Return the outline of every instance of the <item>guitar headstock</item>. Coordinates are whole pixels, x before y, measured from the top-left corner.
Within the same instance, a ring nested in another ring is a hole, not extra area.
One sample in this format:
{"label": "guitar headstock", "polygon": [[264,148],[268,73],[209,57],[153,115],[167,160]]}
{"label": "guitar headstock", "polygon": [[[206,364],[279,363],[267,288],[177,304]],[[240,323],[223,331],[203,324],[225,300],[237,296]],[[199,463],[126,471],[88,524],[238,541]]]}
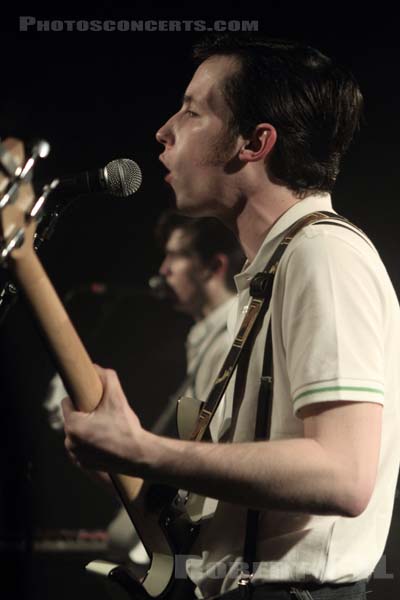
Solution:
{"label": "guitar headstock", "polygon": [[45,187],[41,196],[36,200],[34,191],[31,183],[32,171],[37,159],[48,155],[49,149],[47,142],[38,142],[32,150],[31,156],[26,159],[24,145],[20,140],[13,138],[8,138],[0,143],[0,264],[4,264],[9,258],[17,260],[27,252],[33,251],[33,243],[37,225],[42,213],[43,206],[47,196],[56,184]]}

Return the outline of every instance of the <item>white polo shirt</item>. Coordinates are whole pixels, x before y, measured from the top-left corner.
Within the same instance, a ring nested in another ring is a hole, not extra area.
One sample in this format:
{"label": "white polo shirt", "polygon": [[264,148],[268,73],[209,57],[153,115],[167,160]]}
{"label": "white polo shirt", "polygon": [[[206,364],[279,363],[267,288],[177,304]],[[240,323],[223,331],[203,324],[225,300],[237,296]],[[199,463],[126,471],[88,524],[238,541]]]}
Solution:
{"label": "white polo shirt", "polygon": [[[303,438],[303,425],[295,413],[307,404],[340,400],[384,403],[381,454],[376,486],[367,509],[359,517],[324,516],[266,509],[260,513],[257,554],[258,567],[253,582],[310,580],[341,583],[367,578],[372,572],[383,552],[391,519],[400,455],[400,311],[397,298],[382,261],[370,242],[354,232],[339,226],[321,224],[305,227],[288,246],[276,273],[271,303],[274,362],[274,385],[271,439]],[[204,523],[187,565],[188,575],[197,584],[196,595],[202,597],[225,592],[236,587],[240,574],[245,533],[246,508],[219,501],[214,517]],[[255,418],[269,311],[253,347],[244,392],[233,401],[234,379],[228,389],[224,405],[220,410],[224,415],[221,441],[243,442],[254,440]],[[264,268],[276,247],[292,224],[305,215],[318,210],[332,210],[329,194],[303,199],[287,211],[272,227],[253,261],[236,278],[239,296],[228,317],[228,328],[233,338],[249,303],[249,285],[253,276]]]}

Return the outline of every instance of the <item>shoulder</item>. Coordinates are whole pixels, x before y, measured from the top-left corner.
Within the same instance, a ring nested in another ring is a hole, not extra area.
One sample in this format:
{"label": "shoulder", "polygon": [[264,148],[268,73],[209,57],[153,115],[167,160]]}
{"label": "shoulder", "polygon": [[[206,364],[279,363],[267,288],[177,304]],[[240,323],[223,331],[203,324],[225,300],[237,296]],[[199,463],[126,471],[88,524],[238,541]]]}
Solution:
{"label": "shoulder", "polygon": [[326,224],[308,226],[297,235],[288,246],[277,272],[274,287],[275,302],[289,304],[295,306],[300,302],[325,303],[331,305],[341,299],[342,305],[359,304],[363,298],[365,306],[373,305],[382,309],[393,295],[391,282],[380,256],[370,241],[351,230]]}
{"label": "shoulder", "polygon": [[377,250],[367,236],[358,230],[323,222],[307,226],[291,241],[281,261],[282,268],[281,273],[285,274],[289,270],[291,276],[312,274],[316,269],[319,273],[321,268],[347,272],[351,270],[356,273],[358,269],[380,272],[384,276],[385,270]]}

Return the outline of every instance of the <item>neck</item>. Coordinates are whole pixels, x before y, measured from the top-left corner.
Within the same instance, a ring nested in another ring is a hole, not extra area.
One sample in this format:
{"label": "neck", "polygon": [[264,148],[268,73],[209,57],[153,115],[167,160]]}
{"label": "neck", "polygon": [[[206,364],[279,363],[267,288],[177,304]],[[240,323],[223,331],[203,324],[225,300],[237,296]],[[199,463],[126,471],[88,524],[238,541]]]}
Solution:
{"label": "neck", "polygon": [[282,186],[278,186],[270,183],[269,185],[264,187],[261,191],[251,195],[241,202],[241,209],[236,213],[235,226],[236,234],[245,253],[247,258],[250,262],[254,259],[268,232],[284,213],[301,200],[294,196],[293,192]]}
{"label": "neck", "polygon": [[226,302],[234,296],[234,292],[228,290],[225,286],[215,285],[216,286],[210,285],[208,291],[205,301],[199,309],[196,314],[197,315],[192,315],[196,322],[206,317],[210,314],[220,306]]}

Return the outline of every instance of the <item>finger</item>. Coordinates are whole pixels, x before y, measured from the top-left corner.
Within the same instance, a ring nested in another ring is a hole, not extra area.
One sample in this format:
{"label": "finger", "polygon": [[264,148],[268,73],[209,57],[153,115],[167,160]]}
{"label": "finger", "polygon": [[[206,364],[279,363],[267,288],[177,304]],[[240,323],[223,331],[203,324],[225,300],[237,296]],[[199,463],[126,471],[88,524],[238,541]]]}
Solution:
{"label": "finger", "polygon": [[103,384],[103,388],[104,388],[106,381],[106,376],[107,370],[99,365],[95,363],[93,363],[93,366],[100,379],[102,384]]}
{"label": "finger", "polygon": [[116,395],[126,397],[122,389],[118,375],[115,370],[109,369],[106,371],[107,375],[107,389],[114,398]]}
{"label": "finger", "polygon": [[103,368],[96,364],[93,364],[101,380],[103,387],[103,392],[102,403],[111,406],[118,404],[123,400],[127,401],[119,380],[117,373],[111,369],[107,369]]}
{"label": "finger", "polygon": [[71,440],[67,435],[64,441],[64,443],[65,449],[70,461],[76,466],[80,466],[77,456],[74,450],[74,445]]}
{"label": "finger", "polygon": [[75,408],[72,401],[70,397],[69,398],[68,396],[63,398],[61,405],[64,419],[64,423],[67,420],[71,413],[75,411]]}
{"label": "finger", "polygon": [[103,368],[93,362],[93,365],[99,377],[102,384],[103,390],[101,404],[112,405],[113,403],[113,397],[116,390],[115,379],[119,380],[116,373],[110,369]]}

